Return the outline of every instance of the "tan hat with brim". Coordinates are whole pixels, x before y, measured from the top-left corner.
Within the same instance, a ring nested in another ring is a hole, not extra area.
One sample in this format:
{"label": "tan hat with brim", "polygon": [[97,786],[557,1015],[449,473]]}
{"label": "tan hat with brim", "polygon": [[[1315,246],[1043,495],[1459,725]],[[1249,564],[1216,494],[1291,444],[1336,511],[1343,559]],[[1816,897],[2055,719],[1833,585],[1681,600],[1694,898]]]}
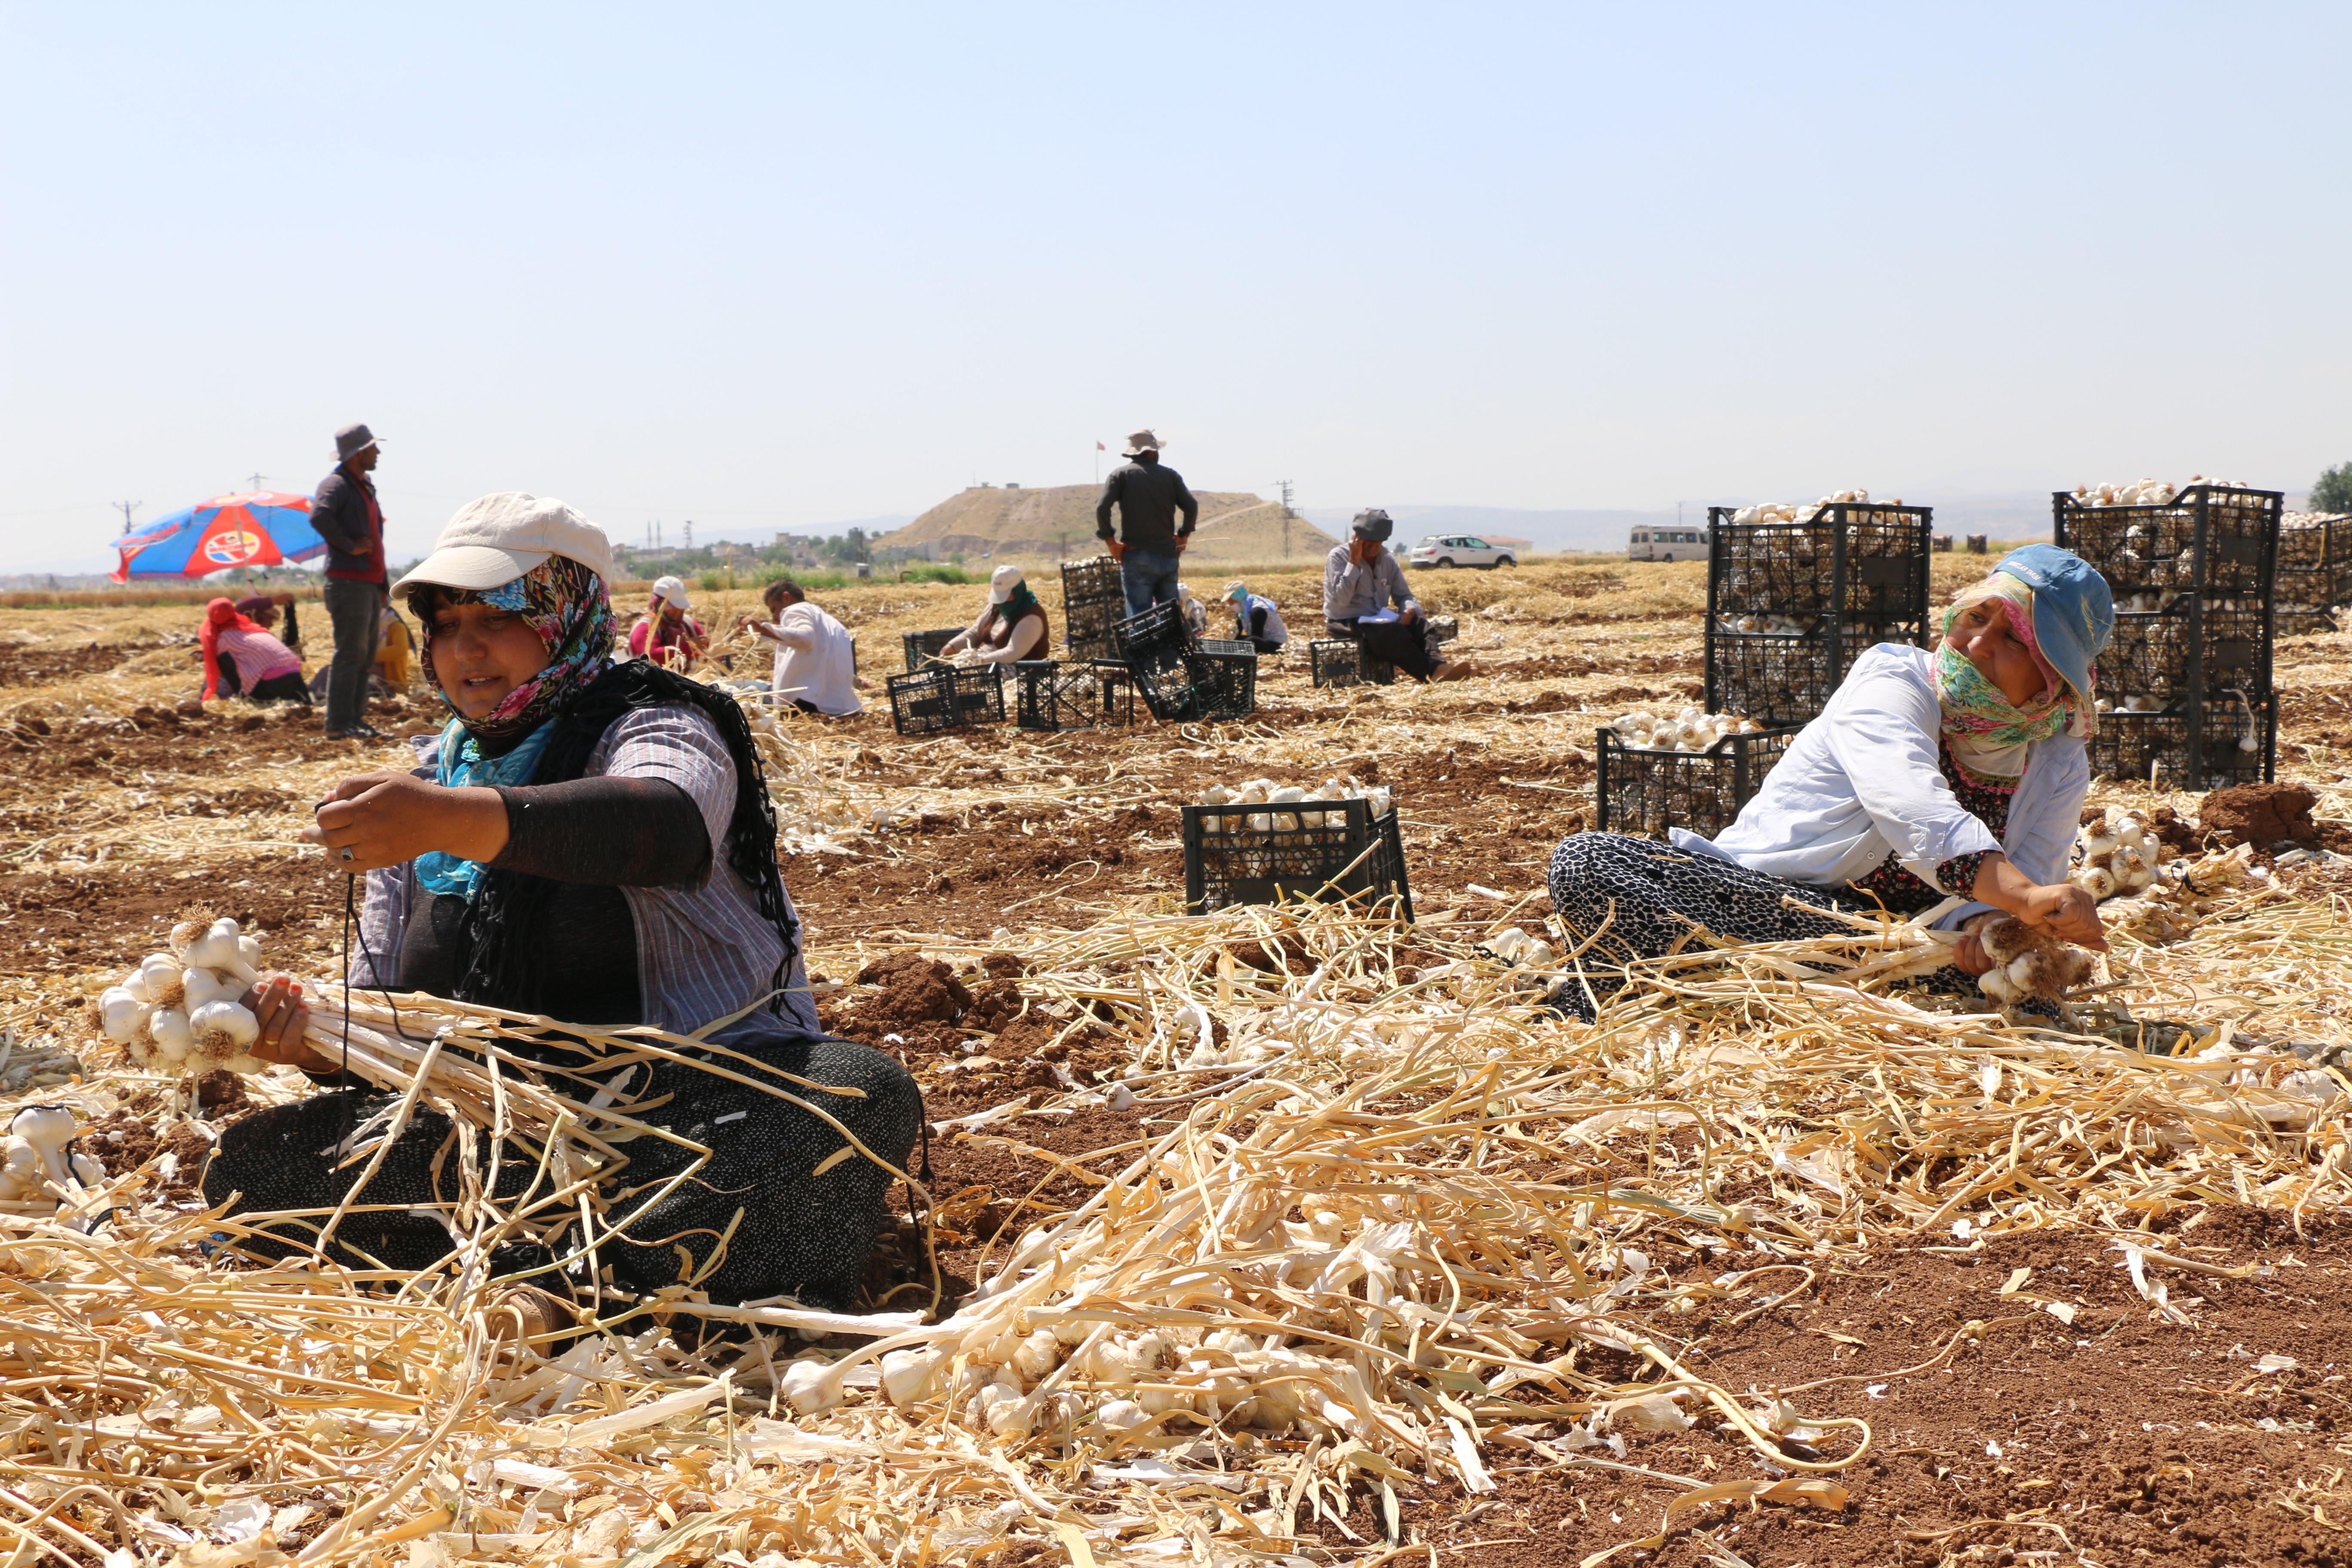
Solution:
{"label": "tan hat with brim", "polygon": [[563,501],[521,492],[497,492],[466,504],[444,527],[431,553],[392,586],[395,593],[415,584],[429,584],[478,592],[499,587],[530,572],[555,554],[579,562],[609,584],[613,570],[612,545],[604,531]]}

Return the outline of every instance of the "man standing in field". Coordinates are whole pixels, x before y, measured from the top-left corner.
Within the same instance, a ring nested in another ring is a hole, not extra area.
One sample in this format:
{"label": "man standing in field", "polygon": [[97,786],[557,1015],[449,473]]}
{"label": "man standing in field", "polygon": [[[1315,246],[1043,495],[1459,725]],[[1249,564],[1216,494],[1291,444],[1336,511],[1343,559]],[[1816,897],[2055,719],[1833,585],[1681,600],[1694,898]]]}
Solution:
{"label": "man standing in field", "polygon": [[[1097,508],[1097,534],[1119,566],[1128,615],[1139,616],[1158,604],[1174,604],[1178,597],[1179,559],[1195,526],[1199,506],[1179,473],[1160,462],[1160,439],[1148,427],[1130,434],[1124,455],[1131,460],[1108,475]],[[1115,537],[1111,520],[1114,504],[1121,513],[1118,535]],[[1181,527],[1174,523],[1177,511],[1181,510]]]}
{"label": "man standing in field", "polygon": [[347,426],[335,434],[339,465],[320,484],[312,502],[311,523],[331,550],[321,593],[336,642],[327,686],[325,731],[329,738],[375,739],[379,733],[364,721],[368,679],[378,651],[388,582],[384,554],[383,516],[370,473],[378,463],[378,442],[364,423]]}

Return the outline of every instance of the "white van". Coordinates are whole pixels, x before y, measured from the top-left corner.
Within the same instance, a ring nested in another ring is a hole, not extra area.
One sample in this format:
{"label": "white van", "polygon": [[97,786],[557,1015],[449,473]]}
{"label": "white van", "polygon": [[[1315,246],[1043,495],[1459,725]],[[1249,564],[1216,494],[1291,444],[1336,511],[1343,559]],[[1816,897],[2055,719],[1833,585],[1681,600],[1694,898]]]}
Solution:
{"label": "white van", "polygon": [[1636,528],[1632,531],[1628,554],[1630,560],[1701,560],[1706,558],[1709,543],[1709,532],[1704,528]]}

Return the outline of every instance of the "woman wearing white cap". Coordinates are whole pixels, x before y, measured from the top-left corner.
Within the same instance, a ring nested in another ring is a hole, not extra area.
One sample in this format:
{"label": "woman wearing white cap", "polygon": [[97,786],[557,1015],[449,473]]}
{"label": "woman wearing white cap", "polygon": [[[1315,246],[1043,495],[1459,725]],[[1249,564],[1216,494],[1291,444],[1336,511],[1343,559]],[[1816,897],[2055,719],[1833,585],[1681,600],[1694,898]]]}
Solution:
{"label": "woman wearing white cap", "polygon": [[1050,658],[1050,629],[1045,611],[1018,568],[1010,564],[999,565],[992,574],[989,601],[972,625],[946,644],[941,652],[943,658],[969,649],[980,662],[1002,664]]}
{"label": "woman wearing white cap", "polygon": [[[329,868],[367,877],[352,979],[361,985],[425,993],[588,1026],[650,1026],[679,1037],[713,1026],[712,1040],[793,1079],[772,1081],[823,1106],[881,1158],[903,1166],[920,1116],[920,1098],[904,1069],[884,1054],[823,1037],[807,990],[799,923],[777,870],[775,820],[743,713],[730,698],[645,660],[614,661],[605,535],[562,502],[510,492],[480,499],[452,519],[434,552],[397,584],[423,628],[423,668],[455,715],[419,771],[364,774],[339,784],[303,836],[327,847]],[[620,1069],[607,1087],[625,1099],[670,1095],[664,1119],[713,1151],[711,1162],[593,1255],[618,1282],[649,1293],[679,1279],[681,1247],[701,1288],[730,1302],[780,1296],[851,1305],[892,1174],[866,1158],[824,1164],[842,1139],[818,1117],[767,1091],[679,1064]],[[215,1203],[240,1192],[239,1213],[333,1209],[353,1175],[338,1164],[339,1140],[389,1101],[380,1090],[341,1085],[333,1061],[305,1047],[299,985],[271,975],[249,995],[262,1031],[255,1053],[320,1075],[339,1091],[260,1111],[224,1135],[203,1180]],[[449,1253],[447,1230],[432,1207],[456,1187],[439,1170],[449,1121],[420,1110],[337,1235],[356,1267],[426,1270]],[[640,1192],[683,1170],[683,1150],[646,1139],[632,1145],[625,1180]],[[262,1218],[253,1251],[300,1252],[316,1220]],[[553,1255],[536,1244],[494,1264],[561,1289]],[[527,1181],[537,1162],[509,1150],[499,1167]],[[564,1072],[568,1052],[549,1044],[542,1059]],[[601,1086],[583,1073],[572,1086],[583,1100]]]}
{"label": "woman wearing white cap", "polygon": [[674,575],[664,575],[653,584],[650,603],[630,628],[629,653],[680,673],[690,673],[707,651],[709,638],[703,625],[688,614],[692,605],[683,580]]}

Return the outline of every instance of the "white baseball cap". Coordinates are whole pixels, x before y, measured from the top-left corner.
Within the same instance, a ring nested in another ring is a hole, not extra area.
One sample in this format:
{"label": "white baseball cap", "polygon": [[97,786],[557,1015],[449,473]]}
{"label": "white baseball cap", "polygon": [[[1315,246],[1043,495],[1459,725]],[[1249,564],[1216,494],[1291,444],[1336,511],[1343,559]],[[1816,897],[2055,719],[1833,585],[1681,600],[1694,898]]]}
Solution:
{"label": "white baseball cap", "polygon": [[1009,563],[997,566],[992,574],[990,597],[992,603],[1002,604],[1009,599],[1013,590],[1024,583],[1025,576],[1017,566]]}
{"label": "white baseball cap", "polygon": [[561,555],[582,563],[609,584],[613,570],[612,545],[604,531],[563,501],[521,492],[498,492],[481,497],[461,508],[443,528],[432,552],[392,587],[394,594],[414,584],[430,584],[478,592],[499,587],[533,570],[552,556]]}
{"label": "white baseball cap", "polygon": [[681,610],[691,609],[691,605],[686,585],[680,578],[675,575],[663,575],[652,584],[652,595]]}

